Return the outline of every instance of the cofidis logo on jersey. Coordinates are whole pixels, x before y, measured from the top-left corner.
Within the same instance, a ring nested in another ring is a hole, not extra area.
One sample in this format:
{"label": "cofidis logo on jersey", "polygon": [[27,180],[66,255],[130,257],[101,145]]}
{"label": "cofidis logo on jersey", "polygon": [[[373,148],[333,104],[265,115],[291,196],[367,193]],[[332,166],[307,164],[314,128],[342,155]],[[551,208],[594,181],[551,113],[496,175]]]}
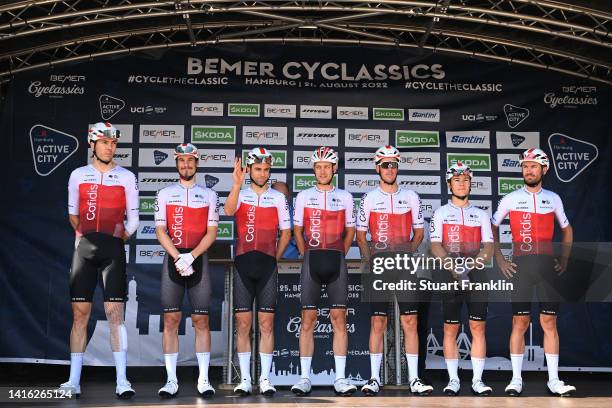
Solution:
{"label": "cofidis logo on jersey", "polygon": [[78,150],[79,143],[76,137],[52,128],[39,124],[33,126],[29,131],[33,158],[34,168],[38,175],[43,176],[49,175]]}
{"label": "cofidis logo on jersey", "polygon": [[557,177],[564,182],[570,182],[575,178],[597,159],[598,155],[598,150],[597,145],[558,133],[549,135],[548,142],[552,155],[552,160]]}

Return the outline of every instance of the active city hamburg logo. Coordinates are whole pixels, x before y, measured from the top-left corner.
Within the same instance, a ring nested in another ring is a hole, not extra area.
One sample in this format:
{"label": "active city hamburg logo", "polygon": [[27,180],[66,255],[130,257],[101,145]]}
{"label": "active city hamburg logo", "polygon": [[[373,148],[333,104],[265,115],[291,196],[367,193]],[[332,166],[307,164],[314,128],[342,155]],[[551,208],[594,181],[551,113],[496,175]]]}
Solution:
{"label": "active city hamburg logo", "polygon": [[598,150],[597,146],[591,143],[584,141],[558,133],[549,135],[548,142],[551,152],[554,167],[557,177],[564,182],[570,182],[575,178],[597,159],[598,155]]}
{"label": "active city hamburg logo", "polygon": [[46,176],[50,174],[77,151],[79,144],[76,137],[52,128],[38,124],[29,129],[35,171],[41,176]]}

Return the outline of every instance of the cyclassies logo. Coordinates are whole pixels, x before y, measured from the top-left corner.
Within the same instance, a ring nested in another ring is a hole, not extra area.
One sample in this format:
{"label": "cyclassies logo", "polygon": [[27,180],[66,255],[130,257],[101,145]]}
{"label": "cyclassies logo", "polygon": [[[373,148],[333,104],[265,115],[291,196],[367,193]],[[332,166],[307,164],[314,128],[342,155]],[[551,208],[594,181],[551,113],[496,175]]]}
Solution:
{"label": "cyclassies logo", "polygon": [[[316,177],[312,174],[293,174],[293,192],[299,192],[308,189],[316,185]],[[337,186],[338,175],[336,173],[332,180],[332,185]]]}
{"label": "cyclassies logo", "polygon": [[373,120],[389,120],[404,121],[404,113],[405,113],[403,108],[373,108]]}
{"label": "cyclassies logo", "polygon": [[43,85],[41,81],[31,81],[28,87],[28,93],[38,98],[44,95],[50,98],[63,98],[64,96],[77,95],[84,95],[86,91],[84,86],[79,86],[81,82],[86,82],[86,77],[82,75],[73,75],[51,74],[49,78],[50,84]]}
{"label": "cyclassies logo", "polygon": [[523,178],[519,178],[499,177],[498,180],[498,195],[505,195],[511,192],[521,188],[524,186],[524,182]]}
{"label": "cyclassies logo", "polygon": [[140,143],[169,143],[176,144],[183,143],[184,139],[184,125],[160,125],[140,124],[140,137],[139,139]]}
{"label": "cyclassies logo", "polygon": [[251,144],[267,146],[268,145],[287,145],[287,127],[272,127],[250,126],[243,126],[243,144]]}
{"label": "cyclassies logo", "polygon": [[409,114],[408,115],[408,120],[416,122],[440,122],[440,109],[408,109]]}
{"label": "cyclassies logo", "polygon": [[526,150],[526,149],[539,147],[539,140],[540,136],[539,132],[496,132],[497,146],[498,149],[515,149]]}
{"label": "cyclassies logo", "polygon": [[498,171],[501,172],[518,172],[518,173],[522,172],[521,167],[519,161],[519,154],[497,154],[498,167]]}
{"label": "cyclassies logo", "polygon": [[337,119],[356,120],[368,120],[369,116],[368,107],[355,107],[337,106]]}
{"label": "cyclassies logo", "polygon": [[332,119],[332,106],[308,105],[300,105],[300,118],[319,119]]}
{"label": "cyclassies logo", "polygon": [[350,147],[368,147],[377,148],[383,145],[389,145],[389,129],[351,129],[347,128],[345,131],[345,146]]}
{"label": "cyclassies logo", "polygon": [[232,221],[219,221],[218,226],[218,228],[217,239],[222,240],[232,240],[234,237],[234,222]]}
{"label": "cyclassies logo", "polygon": [[296,118],[297,114],[297,110],[296,105],[286,105],[268,104],[264,104],[264,117],[281,118]]}
{"label": "cyclassies logo", "polygon": [[557,177],[564,182],[570,182],[581,173],[597,159],[598,155],[598,150],[597,146],[591,143],[574,138],[558,133],[549,135],[548,142],[552,155],[552,160]]}
{"label": "cyclassies logo", "polygon": [[509,104],[505,104],[503,108],[507,121],[507,123],[510,128],[514,128],[521,124],[529,115],[530,111],[526,108],[516,106]]}
{"label": "cyclassies logo", "polygon": [[338,128],[314,128],[294,127],[294,145],[303,146],[338,146],[339,134]]}
{"label": "cyclassies logo", "polygon": [[228,103],[228,116],[256,117],[260,116],[260,104],[248,104]]}
{"label": "cyclassies logo", "polygon": [[136,245],[136,264],[163,264],[163,259],[166,253],[161,245]]}
{"label": "cyclassies logo", "polygon": [[440,147],[439,132],[437,131],[418,131],[400,130],[396,130],[396,148],[412,148],[435,147]]}
{"label": "cyclassies logo", "polygon": [[461,162],[469,167],[473,170],[478,171],[491,171],[491,158],[489,154],[471,154],[451,153],[447,153],[447,166],[449,167],[456,164],[457,162]]}
{"label": "cyclassies logo", "polygon": [[580,86],[561,86],[562,95],[558,96],[554,91],[545,93],[543,101],[547,105],[552,109],[557,107],[572,108],[577,108],[584,105],[597,105],[598,101],[596,96],[597,90],[597,86],[578,85]]}
{"label": "cyclassies logo", "polygon": [[43,125],[37,124],[32,127],[29,133],[33,157],[34,168],[37,174],[41,176],[46,176],[50,174],[78,150],[79,143],[76,137],[58,130]]}
{"label": "cyclassies logo", "polygon": [[102,94],[99,98],[100,113],[103,120],[109,120],[118,113],[125,107],[125,101],[107,94]]}
{"label": "cyclassies logo", "polygon": [[490,138],[489,131],[446,131],[446,137],[447,147],[449,148],[490,149]]}
{"label": "cyclassies logo", "polygon": [[155,197],[148,197],[140,196],[139,199],[140,202],[139,209],[141,215],[146,214],[154,214],[155,210]]}
{"label": "cyclassies logo", "polygon": [[[279,150],[268,150],[272,155],[272,166],[273,170],[279,168],[283,168],[283,169],[287,167],[287,152]],[[242,150],[242,163],[245,163],[249,150]]]}
{"label": "cyclassies logo", "polygon": [[236,144],[236,126],[199,126],[195,125],[191,127],[191,139],[192,143],[224,144]]}
{"label": "cyclassies logo", "polygon": [[219,116],[223,116],[224,112],[224,107],[223,103],[191,103],[191,116],[213,116],[217,117]]}

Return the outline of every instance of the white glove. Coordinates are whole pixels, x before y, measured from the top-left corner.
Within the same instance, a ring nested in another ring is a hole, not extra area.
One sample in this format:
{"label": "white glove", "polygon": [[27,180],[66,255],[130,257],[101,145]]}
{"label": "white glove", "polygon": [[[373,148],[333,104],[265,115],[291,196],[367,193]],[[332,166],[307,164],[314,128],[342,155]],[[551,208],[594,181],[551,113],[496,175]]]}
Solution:
{"label": "white glove", "polygon": [[184,277],[192,275],[194,272],[193,266],[191,265],[189,265],[185,270],[181,271],[179,271],[179,274]]}
{"label": "white glove", "polygon": [[194,258],[191,253],[185,253],[179,255],[177,260],[175,261],[175,265],[176,269],[180,272],[185,270],[189,267],[191,266],[194,261]]}

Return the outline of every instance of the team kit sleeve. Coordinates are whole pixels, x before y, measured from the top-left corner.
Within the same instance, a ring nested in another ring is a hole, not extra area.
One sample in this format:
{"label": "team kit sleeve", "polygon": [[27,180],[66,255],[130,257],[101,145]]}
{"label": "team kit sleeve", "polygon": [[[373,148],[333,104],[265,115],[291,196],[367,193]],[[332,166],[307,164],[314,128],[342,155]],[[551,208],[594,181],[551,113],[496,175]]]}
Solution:
{"label": "team kit sleeve", "polygon": [[79,188],[78,175],[75,169],[71,174],[69,179],[68,188],[68,215],[79,215]]}
{"label": "team kit sleeve", "polygon": [[219,203],[218,194],[213,190],[209,190],[208,194],[209,202],[209,206],[207,226],[211,227],[217,227],[219,222]]}
{"label": "team kit sleeve", "polygon": [[486,212],[482,211],[480,213],[479,211],[481,226],[481,242],[486,243],[490,243],[494,242],[492,229],[490,220]]}
{"label": "team kit sleeve", "polygon": [[556,218],[561,229],[565,228],[570,225],[569,221],[565,213],[563,204],[561,199],[559,195],[554,194],[554,210]]}
{"label": "team kit sleeve", "polygon": [[416,192],[412,192],[410,195],[410,204],[412,215],[412,225],[413,229],[416,228],[424,228],[424,219],[421,206],[421,202],[420,198]]}
{"label": "team kit sleeve", "polygon": [[155,226],[167,226],[166,211],[166,202],[164,189],[157,191],[155,202],[155,212],[154,216],[155,220]]}
{"label": "team kit sleeve", "polygon": [[279,230],[284,230],[291,229],[291,220],[288,203],[286,197],[281,193],[277,195],[276,205],[278,214],[279,226]]}
{"label": "team kit sleeve", "polygon": [[430,242],[442,242],[443,220],[442,207],[435,210],[430,221]]}
{"label": "team kit sleeve", "polygon": [[345,228],[355,228],[355,211],[353,198],[351,193],[345,191],[344,197],[345,203]]}
{"label": "team kit sleeve", "polygon": [[294,226],[298,226],[303,227],[304,215],[304,201],[305,197],[304,192],[300,192],[297,196],[294,208],[294,212],[293,219]]}
{"label": "team kit sleeve", "polygon": [[357,217],[356,224],[356,229],[359,231],[367,231],[368,227],[370,214],[368,202],[369,202],[368,194],[366,193],[361,198]]}
{"label": "team kit sleeve", "polygon": [[492,225],[499,227],[503,221],[504,218],[508,215],[509,211],[509,199],[507,194],[506,196],[502,197],[498,203],[498,207],[491,219]]}
{"label": "team kit sleeve", "polygon": [[135,175],[130,171],[125,188],[126,200],[126,211],[127,221],[125,225],[125,228],[128,235],[132,235],[137,230],[139,223],[139,199],[138,186]]}

